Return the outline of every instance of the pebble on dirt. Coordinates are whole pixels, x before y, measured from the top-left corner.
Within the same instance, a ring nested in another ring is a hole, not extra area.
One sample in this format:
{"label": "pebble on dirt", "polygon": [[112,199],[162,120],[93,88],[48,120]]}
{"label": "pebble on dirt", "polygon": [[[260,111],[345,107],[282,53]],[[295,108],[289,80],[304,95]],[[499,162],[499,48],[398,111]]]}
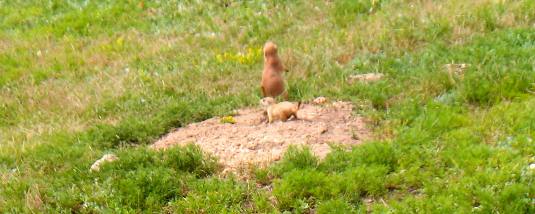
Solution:
{"label": "pebble on dirt", "polygon": [[328,100],[324,97],[318,97],[314,99],[313,102],[315,104],[319,104],[317,105],[322,104],[323,104]]}

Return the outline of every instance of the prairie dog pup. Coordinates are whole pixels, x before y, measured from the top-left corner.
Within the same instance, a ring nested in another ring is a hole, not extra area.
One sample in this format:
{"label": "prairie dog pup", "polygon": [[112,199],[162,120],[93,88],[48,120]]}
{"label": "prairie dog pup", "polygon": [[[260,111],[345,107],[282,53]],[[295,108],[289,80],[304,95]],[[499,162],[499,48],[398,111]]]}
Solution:
{"label": "prairie dog pup", "polygon": [[282,94],[284,99],[287,100],[288,95],[285,89],[284,82],[282,74],[285,70],[279,57],[277,51],[277,47],[275,43],[271,42],[267,42],[264,46],[263,50],[264,56],[264,67],[262,76],[261,87],[263,97],[271,97],[275,98]]}
{"label": "prairie dog pup", "polygon": [[289,102],[287,101],[286,101],[278,103],[274,104],[275,103],[268,105],[266,111],[267,113],[268,123],[279,120],[284,122],[288,120],[291,116],[295,117],[297,120],[297,113],[301,104],[300,102],[296,103]]}

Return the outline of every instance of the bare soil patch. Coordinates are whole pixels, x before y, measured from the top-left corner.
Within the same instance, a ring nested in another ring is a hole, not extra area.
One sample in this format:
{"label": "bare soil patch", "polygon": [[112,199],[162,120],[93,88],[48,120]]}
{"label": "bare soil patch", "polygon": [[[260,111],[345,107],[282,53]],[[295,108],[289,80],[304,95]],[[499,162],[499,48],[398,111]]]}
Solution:
{"label": "bare soil patch", "polygon": [[204,151],[219,158],[220,162],[224,167],[224,172],[243,172],[249,169],[251,165],[262,166],[270,163],[279,160],[290,145],[307,145],[313,153],[321,158],[325,157],[330,150],[329,144],[355,145],[368,138],[369,134],[363,117],[352,114],[353,105],[348,102],[338,101],[321,105],[317,104],[303,104],[297,114],[298,118],[307,118],[305,119],[292,119],[286,122],[275,122],[270,124],[264,123],[265,117],[262,107],[241,109],[233,116],[235,124],[222,123],[220,117],[213,118],[176,129],[150,146],[155,149],[164,149],[171,146],[192,143],[199,145]]}

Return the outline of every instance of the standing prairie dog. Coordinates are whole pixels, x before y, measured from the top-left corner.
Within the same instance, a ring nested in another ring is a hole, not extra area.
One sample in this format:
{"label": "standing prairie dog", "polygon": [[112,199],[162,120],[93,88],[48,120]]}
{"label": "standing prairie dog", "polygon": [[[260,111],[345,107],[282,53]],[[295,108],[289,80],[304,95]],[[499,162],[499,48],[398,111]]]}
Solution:
{"label": "standing prairie dog", "polygon": [[283,66],[277,52],[277,47],[275,43],[271,42],[267,42],[264,46],[263,50],[264,54],[264,67],[262,76],[261,87],[263,97],[271,97],[275,98],[282,94],[284,100],[288,100],[288,95],[284,85],[284,80],[282,74],[285,70],[287,72]]}
{"label": "standing prairie dog", "polygon": [[301,104],[300,102],[296,103],[294,103],[286,101],[278,103],[275,103],[275,102],[274,98],[270,97],[265,97],[267,98],[264,98],[260,101],[261,105],[267,106],[266,111],[268,121],[266,122],[271,123],[278,120],[285,122],[286,121],[292,116],[297,119],[297,113]]}

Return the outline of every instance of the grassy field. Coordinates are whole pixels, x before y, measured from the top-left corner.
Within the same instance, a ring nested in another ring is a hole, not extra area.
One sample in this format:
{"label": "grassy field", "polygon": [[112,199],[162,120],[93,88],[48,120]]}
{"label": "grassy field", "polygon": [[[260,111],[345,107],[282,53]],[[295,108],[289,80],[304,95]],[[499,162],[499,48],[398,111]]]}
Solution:
{"label": "grassy field", "polygon": [[[93,213],[277,213],[281,212],[306,213],[314,211],[319,213],[535,213],[535,169],[529,169],[535,160],[535,1],[529,0],[434,0],[240,1],[141,1],[137,0],[67,1],[0,0],[0,213],[58,212]],[[278,43],[282,59],[290,71],[287,76],[291,100],[306,100],[318,96],[353,101],[358,107],[355,112],[369,117],[375,140],[349,150],[337,148],[321,162],[305,148],[292,148],[280,162],[268,168],[257,168],[250,181],[219,177],[216,160],[192,146],[158,152],[146,148],[170,129],[215,116],[225,115],[237,108],[256,104],[260,96],[259,85],[262,66],[261,47],[267,39]],[[345,80],[350,74],[383,72],[385,79],[371,84],[348,84]],[[90,164],[107,152],[116,153],[121,160],[105,166],[99,173],[89,173]],[[467,63],[464,78],[450,78],[445,67],[449,63]]]}

